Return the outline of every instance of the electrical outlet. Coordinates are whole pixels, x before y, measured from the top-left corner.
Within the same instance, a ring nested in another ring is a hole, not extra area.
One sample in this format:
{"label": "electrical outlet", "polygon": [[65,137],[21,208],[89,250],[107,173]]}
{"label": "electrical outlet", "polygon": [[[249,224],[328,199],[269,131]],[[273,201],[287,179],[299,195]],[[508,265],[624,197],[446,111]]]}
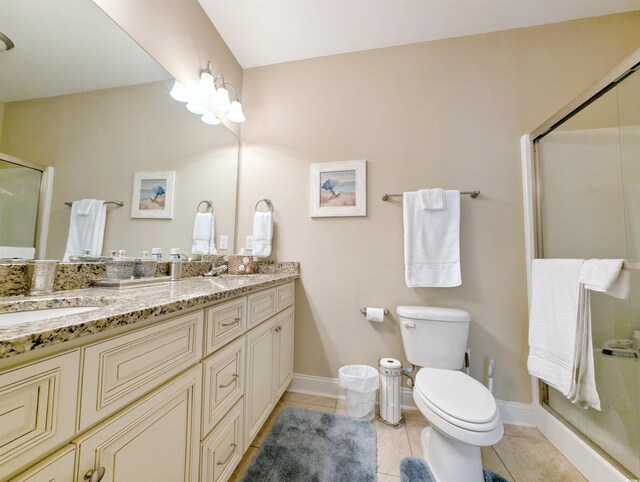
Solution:
{"label": "electrical outlet", "polygon": [[227,250],[228,248],[228,236],[226,235],[220,235],[219,240],[219,248],[222,250]]}
{"label": "electrical outlet", "polygon": [[253,236],[249,236],[249,234],[246,238],[245,249],[250,250],[252,250],[253,242]]}

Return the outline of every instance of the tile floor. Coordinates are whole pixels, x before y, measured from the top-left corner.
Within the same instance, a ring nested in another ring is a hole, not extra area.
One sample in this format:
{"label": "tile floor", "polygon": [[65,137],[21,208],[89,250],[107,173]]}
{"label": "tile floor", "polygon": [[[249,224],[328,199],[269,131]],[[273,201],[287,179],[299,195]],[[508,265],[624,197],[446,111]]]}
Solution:
{"label": "tile floor", "polygon": [[[535,429],[509,425],[505,425],[505,435],[499,443],[491,447],[482,448],[483,466],[514,482],[582,482],[586,481],[574,467]],[[391,427],[377,420],[372,421],[377,433],[378,457],[378,482],[399,482],[399,468],[401,459],[407,456],[420,456],[420,431],[428,424],[419,412],[404,412],[406,423],[398,428]],[[322,397],[286,392],[245,455],[230,480],[235,481],[241,480],[243,473],[254,458],[266,435],[282,410],[289,407],[302,407],[319,411],[347,415],[346,402]]]}

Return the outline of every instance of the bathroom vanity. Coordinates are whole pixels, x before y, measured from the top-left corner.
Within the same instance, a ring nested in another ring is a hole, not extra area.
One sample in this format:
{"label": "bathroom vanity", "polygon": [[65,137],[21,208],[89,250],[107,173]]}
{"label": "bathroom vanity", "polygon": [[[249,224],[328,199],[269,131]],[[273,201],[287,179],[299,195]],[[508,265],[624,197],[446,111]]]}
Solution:
{"label": "bathroom vanity", "polygon": [[24,309],[99,305],[94,309],[57,318],[0,326],[0,481],[75,481],[227,481],[293,377],[294,281],[299,275],[295,273],[217,278],[189,278],[173,284],[116,291],[92,288],[64,292],[34,300],[27,298],[0,298],[0,313]]}

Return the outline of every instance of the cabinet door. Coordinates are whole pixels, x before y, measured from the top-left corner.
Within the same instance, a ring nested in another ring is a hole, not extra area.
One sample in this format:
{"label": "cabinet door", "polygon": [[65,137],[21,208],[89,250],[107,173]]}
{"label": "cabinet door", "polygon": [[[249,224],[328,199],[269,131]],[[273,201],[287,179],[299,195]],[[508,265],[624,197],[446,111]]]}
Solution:
{"label": "cabinet door", "polygon": [[83,348],[84,358],[81,393],[80,430],[83,430],[104,419],[143,395],[156,388],[190,366],[198,362],[202,356],[203,311],[196,311],[137,331],[103,341]]}
{"label": "cabinet door", "polygon": [[75,455],[75,446],[69,445],[39,463],[17,477],[11,480],[11,482],[68,482],[73,480]]}
{"label": "cabinet door", "polygon": [[0,374],[0,480],[25,468],[30,464],[74,436],[80,356],[79,350],[19,367]]}
{"label": "cabinet door", "polygon": [[277,402],[290,383],[293,377],[293,369],[294,321],[294,308],[290,307],[276,317],[276,358],[275,397],[274,402]]}
{"label": "cabinet door", "polygon": [[275,317],[247,334],[247,358],[245,414],[245,447],[249,446],[274,407],[274,399],[273,392],[274,388],[275,362]]}
{"label": "cabinet door", "polygon": [[75,441],[78,458],[76,480],[82,481],[90,470],[105,471],[101,482],[118,482],[149,481],[158,482],[197,481],[198,474],[199,431],[200,427],[201,367],[197,366],[100,424]]}

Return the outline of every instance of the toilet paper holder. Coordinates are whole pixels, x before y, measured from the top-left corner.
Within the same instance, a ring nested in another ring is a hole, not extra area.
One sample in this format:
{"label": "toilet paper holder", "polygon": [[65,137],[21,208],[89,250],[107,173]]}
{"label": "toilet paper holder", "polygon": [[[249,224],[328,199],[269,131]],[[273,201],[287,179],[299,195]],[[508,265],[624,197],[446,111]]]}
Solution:
{"label": "toilet paper holder", "polygon": [[[360,310],[361,313],[365,318],[367,313],[367,309],[366,307],[362,307]],[[384,315],[387,316],[389,315],[389,310],[386,308],[384,308]]]}

